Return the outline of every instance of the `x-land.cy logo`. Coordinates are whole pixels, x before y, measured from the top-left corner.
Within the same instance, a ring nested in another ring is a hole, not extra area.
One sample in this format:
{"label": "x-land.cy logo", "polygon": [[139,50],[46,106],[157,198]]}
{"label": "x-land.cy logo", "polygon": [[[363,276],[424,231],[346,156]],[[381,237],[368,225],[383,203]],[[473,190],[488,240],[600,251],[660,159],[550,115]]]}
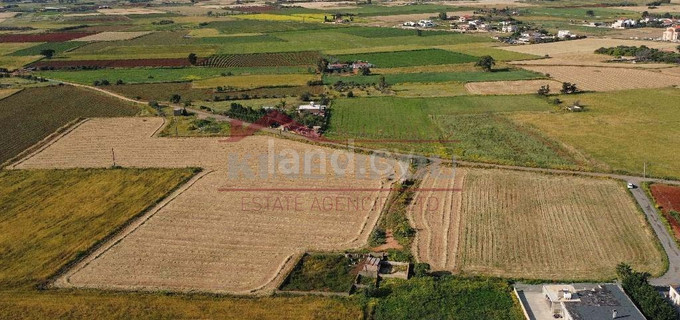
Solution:
{"label": "x-land.cy logo", "polygon": [[[402,183],[419,179],[426,175],[430,178],[453,180],[455,176],[455,159],[451,159],[450,166],[442,166],[442,160],[418,155],[362,148],[360,153],[355,153],[354,142],[413,143],[453,143],[453,140],[433,140],[359,139],[343,141],[327,139],[316,131],[296,122],[285,114],[274,109],[252,124],[234,119],[230,120],[231,135],[221,142],[238,142],[260,130],[276,133],[288,131],[318,144],[341,145],[346,148],[313,148],[293,149],[280,145],[280,140],[268,138],[266,151],[228,153],[228,178],[235,182],[218,190],[225,192],[254,192],[259,195],[243,197],[242,210],[249,211],[265,209],[298,210],[302,207],[300,203],[307,203],[310,197],[319,197],[311,202],[324,204],[320,209],[328,210],[332,208],[336,210],[346,203],[347,208],[372,202],[369,194],[377,193],[386,198],[390,192],[404,190],[400,187],[361,187],[369,184],[357,182],[361,180],[378,180]],[[447,192],[455,192],[461,189],[447,187],[416,187],[409,191],[429,193],[442,192],[442,197]],[[341,186],[331,183],[326,186],[318,181],[331,180],[347,182]],[[265,183],[247,183],[248,179],[264,179]],[[281,178],[295,183],[280,184]],[[251,187],[242,187],[244,181]]]}

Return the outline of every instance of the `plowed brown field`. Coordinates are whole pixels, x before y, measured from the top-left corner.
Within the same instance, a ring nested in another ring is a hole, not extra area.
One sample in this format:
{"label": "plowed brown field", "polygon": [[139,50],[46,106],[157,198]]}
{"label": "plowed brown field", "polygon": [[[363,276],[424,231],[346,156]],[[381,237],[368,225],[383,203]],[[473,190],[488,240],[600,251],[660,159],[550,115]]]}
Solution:
{"label": "plowed brown field", "polygon": [[680,187],[660,184],[653,184],[650,188],[655,201],[661,208],[664,216],[671,226],[674,234],[677,239],[680,239],[680,222],[670,214],[670,211],[680,212]]}
{"label": "plowed brown field", "polygon": [[[287,152],[336,152],[340,154],[345,152],[262,136],[248,137],[239,142],[221,142],[219,138],[153,138],[165,120],[158,118],[89,119],[41,151],[12,166],[20,169],[39,168],[110,167],[115,154],[115,164],[125,167],[202,167],[207,169],[58,280],[56,286],[148,290],[202,291],[245,294],[269,290],[275,287],[295,261],[294,256],[306,250],[339,250],[364,246],[388,196],[391,182],[382,176],[371,179],[356,178],[354,169],[348,169],[348,175],[322,174],[313,168],[322,161],[312,161],[312,172],[320,173],[320,178],[315,179],[294,174],[287,176],[278,172],[266,179],[268,167],[258,177],[246,178],[228,164],[236,156],[243,160],[250,155],[282,155]],[[259,170],[259,160],[245,161],[242,170]],[[364,163],[366,157],[357,155],[357,163]]]}

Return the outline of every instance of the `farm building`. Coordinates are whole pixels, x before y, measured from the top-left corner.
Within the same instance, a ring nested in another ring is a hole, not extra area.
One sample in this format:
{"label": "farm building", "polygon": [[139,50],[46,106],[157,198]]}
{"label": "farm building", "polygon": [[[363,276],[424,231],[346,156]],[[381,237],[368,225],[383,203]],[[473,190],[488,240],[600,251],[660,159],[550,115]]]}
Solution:
{"label": "farm building", "polygon": [[515,292],[519,299],[523,310],[527,319],[548,319],[559,318],[569,320],[602,319],[613,319],[624,318],[628,320],[641,320],[646,319],[618,284],[571,284],[529,285],[519,284],[515,286]]}
{"label": "farm building", "polygon": [[333,63],[328,65],[325,70],[332,71],[338,71],[346,69],[348,66],[347,64],[341,63]]}
{"label": "farm building", "polygon": [[317,104],[313,101],[310,101],[310,103],[305,105],[301,105],[297,108],[299,113],[304,113],[302,112],[323,116],[325,115],[325,111],[327,107],[326,105],[321,105]]}
{"label": "farm building", "polygon": [[375,67],[374,65],[365,61],[356,61],[350,66],[354,72],[355,73],[360,73],[358,72],[364,69],[369,69]]}
{"label": "farm building", "polygon": [[665,41],[669,41],[676,42],[679,40],[680,30],[680,25],[670,27],[665,30],[662,35],[662,40]]}

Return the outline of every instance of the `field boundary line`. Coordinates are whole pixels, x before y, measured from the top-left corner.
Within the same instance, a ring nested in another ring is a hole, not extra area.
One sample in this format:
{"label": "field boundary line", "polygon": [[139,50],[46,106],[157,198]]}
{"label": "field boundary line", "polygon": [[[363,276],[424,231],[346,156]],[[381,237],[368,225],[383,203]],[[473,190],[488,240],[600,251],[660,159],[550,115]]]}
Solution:
{"label": "field boundary line", "polygon": [[0,101],[6,99],[23,91],[26,88],[21,88],[12,93],[4,97],[0,98]]}
{"label": "field boundary line", "polygon": [[63,271],[57,273],[50,282],[48,286],[61,287],[79,287],[70,283],[70,277],[74,275],[86,267],[93,261],[109,251],[112,248],[126,238],[149,220],[153,216],[200,180],[215,171],[202,171],[189,179],[170,192],[158,202],[140,213],[123,224],[119,229],[114,231],[102,241],[88,250],[89,254],[85,255],[81,260],[76,262],[72,265],[67,265]]}
{"label": "field boundary line", "polygon": [[159,127],[150,135],[150,138],[161,138],[156,135],[165,128],[165,127],[170,124],[167,122],[165,117],[162,117],[163,121]]}
{"label": "field boundary line", "polygon": [[[241,293],[256,294],[260,293],[264,294],[273,293],[277,291],[278,289],[286,279],[288,275],[292,270],[299,262],[305,252],[304,251],[300,252],[297,252],[289,255],[279,267],[273,277],[271,278],[265,283],[257,288],[246,291],[242,291]],[[294,261],[296,263],[290,263]]]}
{"label": "field boundary line", "polygon": [[8,168],[14,170],[19,165],[40,153],[72,132],[86,122],[90,120],[89,118],[78,118],[71,121],[58,129],[32,146],[13,157],[0,165],[0,168]]}

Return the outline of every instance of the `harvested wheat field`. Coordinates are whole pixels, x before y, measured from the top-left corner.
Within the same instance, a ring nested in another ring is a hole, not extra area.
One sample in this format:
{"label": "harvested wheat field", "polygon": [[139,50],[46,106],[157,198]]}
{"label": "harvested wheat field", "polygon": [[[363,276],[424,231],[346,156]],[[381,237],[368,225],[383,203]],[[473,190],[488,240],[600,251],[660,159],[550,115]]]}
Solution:
{"label": "harvested wheat field", "polygon": [[456,266],[456,260],[458,248],[460,221],[461,192],[449,190],[461,189],[467,170],[442,167],[440,171],[430,172],[425,176],[417,194],[409,209],[409,219],[417,231],[412,250],[419,261],[428,262],[434,270],[454,270]]}
{"label": "harvested wheat field", "polygon": [[147,31],[142,31],[140,32],[103,32],[88,36],[87,36],[73,40],[74,41],[83,41],[87,42],[94,41],[114,41],[129,40],[140,37],[147,34],[152,33]]}
{"label": "harvested wheat field", "polygon": [[501,81],[479,82],[473,82],[465,84],[465,88],[470,94],[491,95],[500,95],[523,94],[527,94],[536,93],[541,86],[548,85],[554,90],[561,88],[562,83],[557,81],[549,80],[521,80],[519,81]]}
{"label": "harvested wheat field", "polygon": [[537,44],[501,47],[498,47],[502,49],[517,52],[542,56],[545,55],[567,54],[582,53],[592,53],[597,49],[601,47],[615,47],[620,45],[631,46],[639,46],[644,45],[651,48],[663,49],[667,48],[671,49],[675,48],[676,44],[669,42],[660,42],[637,40],[614,39],[598,38],[587,38],[584,39]]}
{"label": "harvested wheat field", "polygon": [[100,9],[96,11],[106,15],[136,15],[157,14],[161,14],[166,12],[157,10],[141,8],[131,8],[127,9],[121,8],[114,9]]}
{"label": "harvested wheat field", "polygon": [[588,67],[566,66],[522,66],[522,68],[536,72],[546,74],[558,81],[576,83],[579,89],[590,91],[610,91],[631,89],[652,88],[660,88],[680,85],[680,77],[667,73],[663,73],[658,70],[628,69],[622,68]]}
{"label": "harvested wheat field", "polygon": [[529,60],[513,61],[508,62],[509,64],[519,66],[528,65],[551,66],[595,66],[613,68],[648,69],[656,69],[671,68],[672,65],[660,63],[642,63],[622,62],[606,62],[614,57],[611,56],[591,53],[572,53],[568,54],[559,54],[551,55],[550,58]]}
{"label": "harvested wheat field", "polygon": [[[637,269],[657,274],[663,272],[663,255],[655,243],[656,238],[633,201],[620,183],[612,180],[487,169],[465,169],[457,168],[454,185],[463,185],[461,194],[435,194],[441,203],[450,203],[431,214],[416,216],[414,223],[420,232],[415,246],[417,259],[432,264],[436,269],[457,271],[466,274],[519,278],[571,280],[609,279],[615,277],[615,266],[620,262],[628,262]],[[453,182],[426,178],[423,186],[448,186]],[[439,225],[447,226],[443,231]],[[446,211],[452,215],[446,218]]]}
{"label": "harvested wheat field", "polygon": [[[316,157],[307,162],[303,161],[305,152],[339,154],[341,164],[347,155],[344,151],[316,147],[302,143],[263,136],[252,136],[238,142],[226,142],[217,138],[158,138],[152,136],[163,124],[163,118],[88,119],[41,151],[12,166],[18,168],[110,167],[115,153],[115,164],[125,167],[202,167],[206,169],[55,282],[58,287],[77,287],[146,290],[200,291],[241,294],[263,293],[275,288],[295,262],[297,255],[308,250],[339,250],[364,246],[389,194],[392,181],[385,176],[367,177],[354,175],[358,167],[349,166],[346,176],[331,173],[328,157],[323,161]],[[296,165],[265,163],[254,159],[266,160],[277,155],[291,160],[293,152],[300,155],[299,171],[303,172],[308,165],[315,178],[294,173]],[[366,156],[355,155],[357,164],[365,165]],[[317,165],[328,164],[328,173],[323,173]],[[393,162],[382,158],[380,166]]]}

